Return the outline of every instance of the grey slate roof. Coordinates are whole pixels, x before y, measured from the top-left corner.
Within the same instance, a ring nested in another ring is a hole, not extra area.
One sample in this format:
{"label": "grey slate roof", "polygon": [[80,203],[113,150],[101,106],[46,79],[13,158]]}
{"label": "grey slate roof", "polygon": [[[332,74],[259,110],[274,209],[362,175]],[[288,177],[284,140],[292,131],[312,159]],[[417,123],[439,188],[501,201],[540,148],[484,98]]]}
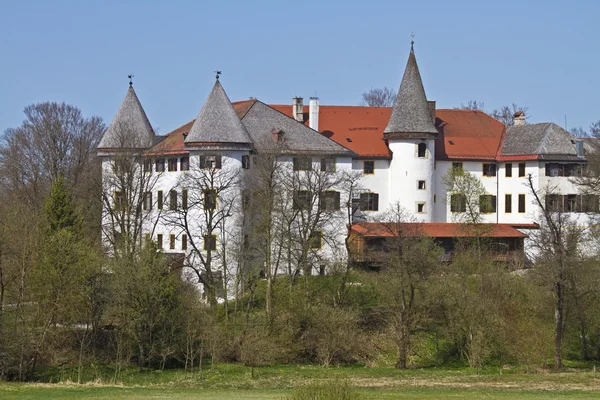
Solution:
{"label": "grey slate roof", "polygon": [[413,133],[426,133],[437,134],[427,100],[415,56],[412,46],[406,67],[389,122],[384,131],[386,135],[392,134]]}
{"label": "grey slate roof", "polygon": [[[260,152],[279,151],[290,154],[348,155],[352,157],[355,153],[292,118],[257,100],[242,118],[242,122],[251,136],[255,149]],[[275,138],[278,132],[283,140],[278,143]]]}
{"label": "grey slate roof", "polygon": [[500,154],[501,156],[520,155],[538,155],[542,158],[566,158],[577,157],[576,146],[574,143],[575,138],[568,132],[561,127],[553,123],[535,123],[537,124],[514,125],[507,128],[505,137]]}
{"label": "grey slate roof", "polygon": [[144,149],[152,147],[154,143],[154,131],[140,102],[132,86],[130,86],[124,99],[113,120],[104,134],[98,146],[99,149],[116,149],[120,148],[139,149]]}
{"label": "grey slate roof", "polygon": [[246,129],[240,120],[228,97],[218,79],[213,88],[194,123],[188,135],[185,140],[186,144],[190,143],[251,144],[251,139]]}

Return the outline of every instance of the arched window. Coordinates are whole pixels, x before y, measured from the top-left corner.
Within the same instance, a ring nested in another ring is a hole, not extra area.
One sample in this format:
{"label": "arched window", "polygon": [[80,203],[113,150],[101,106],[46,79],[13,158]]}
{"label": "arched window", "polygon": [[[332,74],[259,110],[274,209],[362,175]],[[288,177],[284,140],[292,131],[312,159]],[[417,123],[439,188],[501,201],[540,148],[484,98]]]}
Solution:
{"label": "arched window", "polygon": [[427,147],[426,143],[422,142],[418,144],[418,157],[421,158],[425,158],[426,156]]}

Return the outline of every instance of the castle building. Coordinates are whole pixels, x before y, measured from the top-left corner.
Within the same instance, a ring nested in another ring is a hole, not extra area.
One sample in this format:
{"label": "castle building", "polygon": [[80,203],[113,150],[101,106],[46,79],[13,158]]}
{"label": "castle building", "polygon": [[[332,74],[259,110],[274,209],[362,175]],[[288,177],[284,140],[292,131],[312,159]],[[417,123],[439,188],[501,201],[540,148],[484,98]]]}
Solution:
{"label": "castle building", "polygon": [[[319,98],[311,98],[307,106],[298,96],[288,105],[268,105],[256,99],[230,102],[218,78],[198,116],[164,136],[156,136],[133,87],[129,87],[126,97],[98,146],[99,155],[102,159],[106,194],[104,224],[112,228],[103,235],[108,247],[116,242],[115,234],[128,229],[120,220],[135,212],[138,227],[131,231],[134,238],[150,237],[165,253],[184,254],[189,263],[206,263],[206,253],[215,252],[215,259],[224,257],[218,244],[228,242],[243,247],[252,239],[245,230],[248,225],[259,225],[248,220],[249,213],[244,194],[253,187],[252,172],[261,156],[271,155],[294,177],[277,189],[290,191],[270,198],[282,209],[287,204],[304,223],[315,223],[307,232],[296,221],[290,221],[288,228],[298,239],[293,254],[322,272],[325,263],[346,258],[345,239],[349,222],[363,224],[354,231],[373,236],[366,224],[392,205],[401,205],[412,222],[431,224],[428,235],[436,236],[436,229],[447,235],[451,230],[443,225],[462,222],[465,210],[463,198],[449,188],[444,179],[453,169],[461,169],[478,178],[485,189],[479,211],[482,223],[502,224],[502,229],[493,229],[500,237],[520,238],[540,220],[540,210],[527,183],[530,178],[534,189],[544,195],[547,207],[569,213],[579,224],[586,225],[589,213],[599,212],[599,197],[583,194],[572,180],[584,171],[586,163],[584,143],[554,123],[526,123],[524,113],[515,114],[514,125],[506,126],[479,110],[436,109],[436,103],[427,99],[412,44],[394,107],[331,106],[320,104]],[[125,150],[134,154],[143,169],[137,183],[130,188],[119,187],[115,162]],[[360,190],[348,191],[339,176],[359,176]],[[138,198],[139,207],[124,212],[117,205]],[[310,179],[321,179],[327,174],[327,183],[315,192]],[[329,211],[328,217],[309,215],[315,209]],[[228,221],[213,226],[210,219],[226,217]],[[350,222],[344,204],[351,212]]]}

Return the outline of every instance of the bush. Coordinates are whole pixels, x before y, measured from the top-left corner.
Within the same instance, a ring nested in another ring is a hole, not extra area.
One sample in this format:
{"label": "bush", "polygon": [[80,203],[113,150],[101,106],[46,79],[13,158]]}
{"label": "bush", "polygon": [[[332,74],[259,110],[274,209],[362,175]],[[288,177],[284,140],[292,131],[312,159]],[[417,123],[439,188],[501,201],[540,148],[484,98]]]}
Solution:
{"label": "bush", "polygon": [[348,382],[340,382],[332,381],[334,382],[319,383],[315,383],[295,389],[292,395],[287,398],[287,400],[359,400],[365,398],[357,392]]}

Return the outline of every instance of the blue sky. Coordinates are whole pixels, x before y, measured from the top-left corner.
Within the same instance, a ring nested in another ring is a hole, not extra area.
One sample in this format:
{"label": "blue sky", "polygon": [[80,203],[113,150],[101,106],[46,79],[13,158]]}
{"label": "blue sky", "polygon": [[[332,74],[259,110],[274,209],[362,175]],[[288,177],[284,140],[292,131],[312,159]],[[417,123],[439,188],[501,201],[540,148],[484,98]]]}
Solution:
{"label": "blue sky", "polygon": [[126,92],[128,73],[135,73],[134,85],[152,124],[163,134],[196,117],[214,82],[214,69],[223,70],[222,82],[232,101],[256,97],[267,103],[290,103],[293,96],[309,97],[318,94],[322,104],[357,105],[364,90],[384,86],[398,88],[408,55],[411,31],[415,33],[415,50],[428,98],[438,102],[438,108],[452,108],[473,99],[484,102],[488,110],[513,102],[529,106],[530,122],[552,121],[564,126],[566,113],[569,127],[588,127],[591,122],[600,119],[600,28],[597,23],[600,1],[349,1],[224,1],[54,1],[0,0],[0,132],[22,123],[24,106],[41,101],[62,101],[78,106],[87,116],[98,115],[110,122]]}

